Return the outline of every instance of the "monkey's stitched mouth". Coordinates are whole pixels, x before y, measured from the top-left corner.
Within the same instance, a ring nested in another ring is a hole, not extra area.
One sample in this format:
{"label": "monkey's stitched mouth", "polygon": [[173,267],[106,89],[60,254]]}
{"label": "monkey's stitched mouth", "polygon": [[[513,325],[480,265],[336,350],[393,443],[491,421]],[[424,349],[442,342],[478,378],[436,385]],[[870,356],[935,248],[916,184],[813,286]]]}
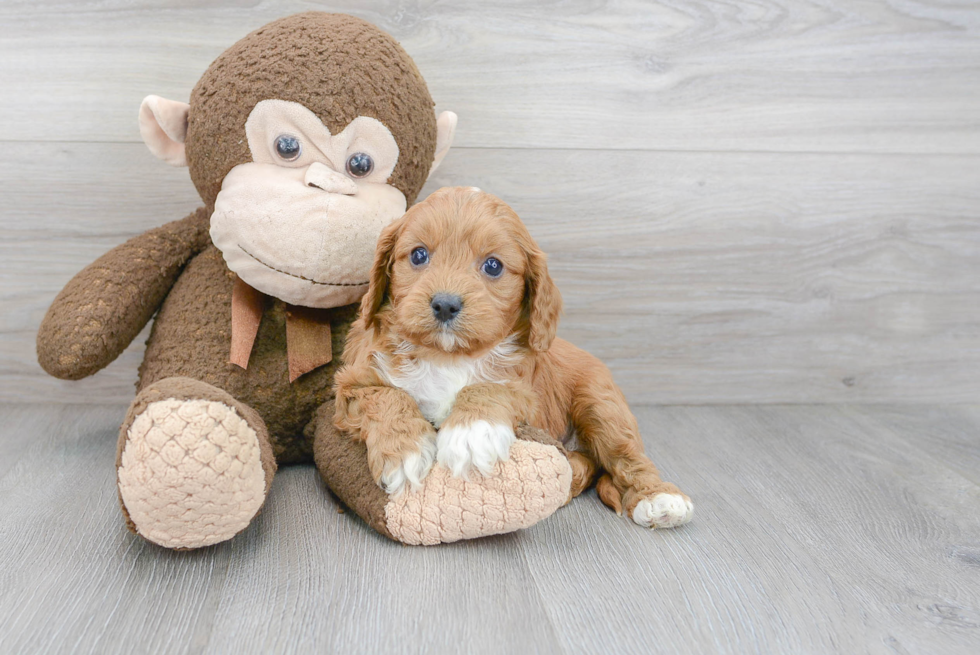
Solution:
{"label": "monkey's stitched mouth", "polygon": [[367,286],[370,282],[352,283],[335,283],[323,282],[281,270],[261,260],[246,250],[241,244],[237,244],[240,249],[253,260],[269,269],[282,274],[309,282],[313,284],[326,286],[347,287]]}

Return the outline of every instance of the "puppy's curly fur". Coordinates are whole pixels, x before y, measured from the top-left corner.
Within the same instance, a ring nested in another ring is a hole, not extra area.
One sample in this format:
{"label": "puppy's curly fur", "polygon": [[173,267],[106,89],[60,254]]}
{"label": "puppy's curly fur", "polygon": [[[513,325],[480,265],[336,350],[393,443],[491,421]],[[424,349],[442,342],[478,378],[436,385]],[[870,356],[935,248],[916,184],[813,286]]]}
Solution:
{"label": "puppy's curly fur", "polygon": [[[645,454],[637,423],[607,368],[596,358],[555,336],[562,305],[561,296],[548,272],[546,258],[514,211],[498,198],[474,188],[446,188],[432,194],[391,225],[381,234],[367,294],[362,300],[360,317],[349,333],[343,368],[336,374],[336,425],[366,442],[372,475],[390,494],[418,484],[436,460],[458,475],[467,475],[473,467],[489,475],[498,459],[506,459],[516,426],[524,422],[537,426],[563,441],[576,434],[581,450],[569,454],[574,474],[572,497],[589,487],[598,475],[597,492],[605,504],[647,527],[674,527],[690,520],[694,505],[677,487],[660,479],[657,469]],[[455,299],[455,313],[439,315],[436,296]]]}

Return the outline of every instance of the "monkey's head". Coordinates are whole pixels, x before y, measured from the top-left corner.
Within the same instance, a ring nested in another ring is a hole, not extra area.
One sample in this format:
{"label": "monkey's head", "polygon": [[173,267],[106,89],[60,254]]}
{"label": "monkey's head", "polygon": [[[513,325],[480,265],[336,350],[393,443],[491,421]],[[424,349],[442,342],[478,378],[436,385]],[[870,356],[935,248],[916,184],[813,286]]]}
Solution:
{"label": "monkey's head", "polygon": [[277,20],[243,38],[214,61],[193,90],[189,104],[149,95],[140,107],[140,131],[152,153],[175,166],[189,166],[191,177],[211,215],[211,236],[232,271],[256,289],[293,304],[314,307],[336,307],[356,301],[366,292],[377,238],[387,224],[404,214],[451,146],[457,117],[449,111],[435,117],[434,104],[415,63],[393,38],[367,22],[349,15],[308,12]]}

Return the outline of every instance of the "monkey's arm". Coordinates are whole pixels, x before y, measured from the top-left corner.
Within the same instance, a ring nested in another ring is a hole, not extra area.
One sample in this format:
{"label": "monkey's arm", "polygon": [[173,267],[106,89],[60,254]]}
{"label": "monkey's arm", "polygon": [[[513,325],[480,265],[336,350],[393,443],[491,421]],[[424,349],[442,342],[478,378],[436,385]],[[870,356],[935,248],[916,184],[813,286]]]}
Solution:
{"label": "monkey's arm", "polygon": [[143,233],[116,247],[79,272],[58,294],[41,323],[37,338],[37,352],[40,365],[55,378],[76,380],[93,374],[114,360],[132,341],[160,306],[186,263],[209,244],[209,219],[205,208],[200,208],[189,216]]}

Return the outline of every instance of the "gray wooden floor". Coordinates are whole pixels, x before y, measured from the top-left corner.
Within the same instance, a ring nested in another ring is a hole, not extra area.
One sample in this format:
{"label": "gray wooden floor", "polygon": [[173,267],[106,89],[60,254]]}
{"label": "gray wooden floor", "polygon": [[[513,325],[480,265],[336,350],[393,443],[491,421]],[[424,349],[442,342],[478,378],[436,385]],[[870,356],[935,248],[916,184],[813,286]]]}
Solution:
{"label": "gray wooden floor", "polygon": [[867,653],[980,653],[980,407],[810,406],[637,407],[649,448],[665,473],[696,498],[695,522],[676,531],[643,531],[605,509],[591,492],[544,522],[522,533],[430,549],[398,546],[376,535],[351,514],[342,514],[310,466],[287,468],[277,476],[266,512],[233,542],[201,551],[178,553],[151,546],[125,531],[117,507],[111,459],[123,406],[0,406],[0,653],[354,652]]}

